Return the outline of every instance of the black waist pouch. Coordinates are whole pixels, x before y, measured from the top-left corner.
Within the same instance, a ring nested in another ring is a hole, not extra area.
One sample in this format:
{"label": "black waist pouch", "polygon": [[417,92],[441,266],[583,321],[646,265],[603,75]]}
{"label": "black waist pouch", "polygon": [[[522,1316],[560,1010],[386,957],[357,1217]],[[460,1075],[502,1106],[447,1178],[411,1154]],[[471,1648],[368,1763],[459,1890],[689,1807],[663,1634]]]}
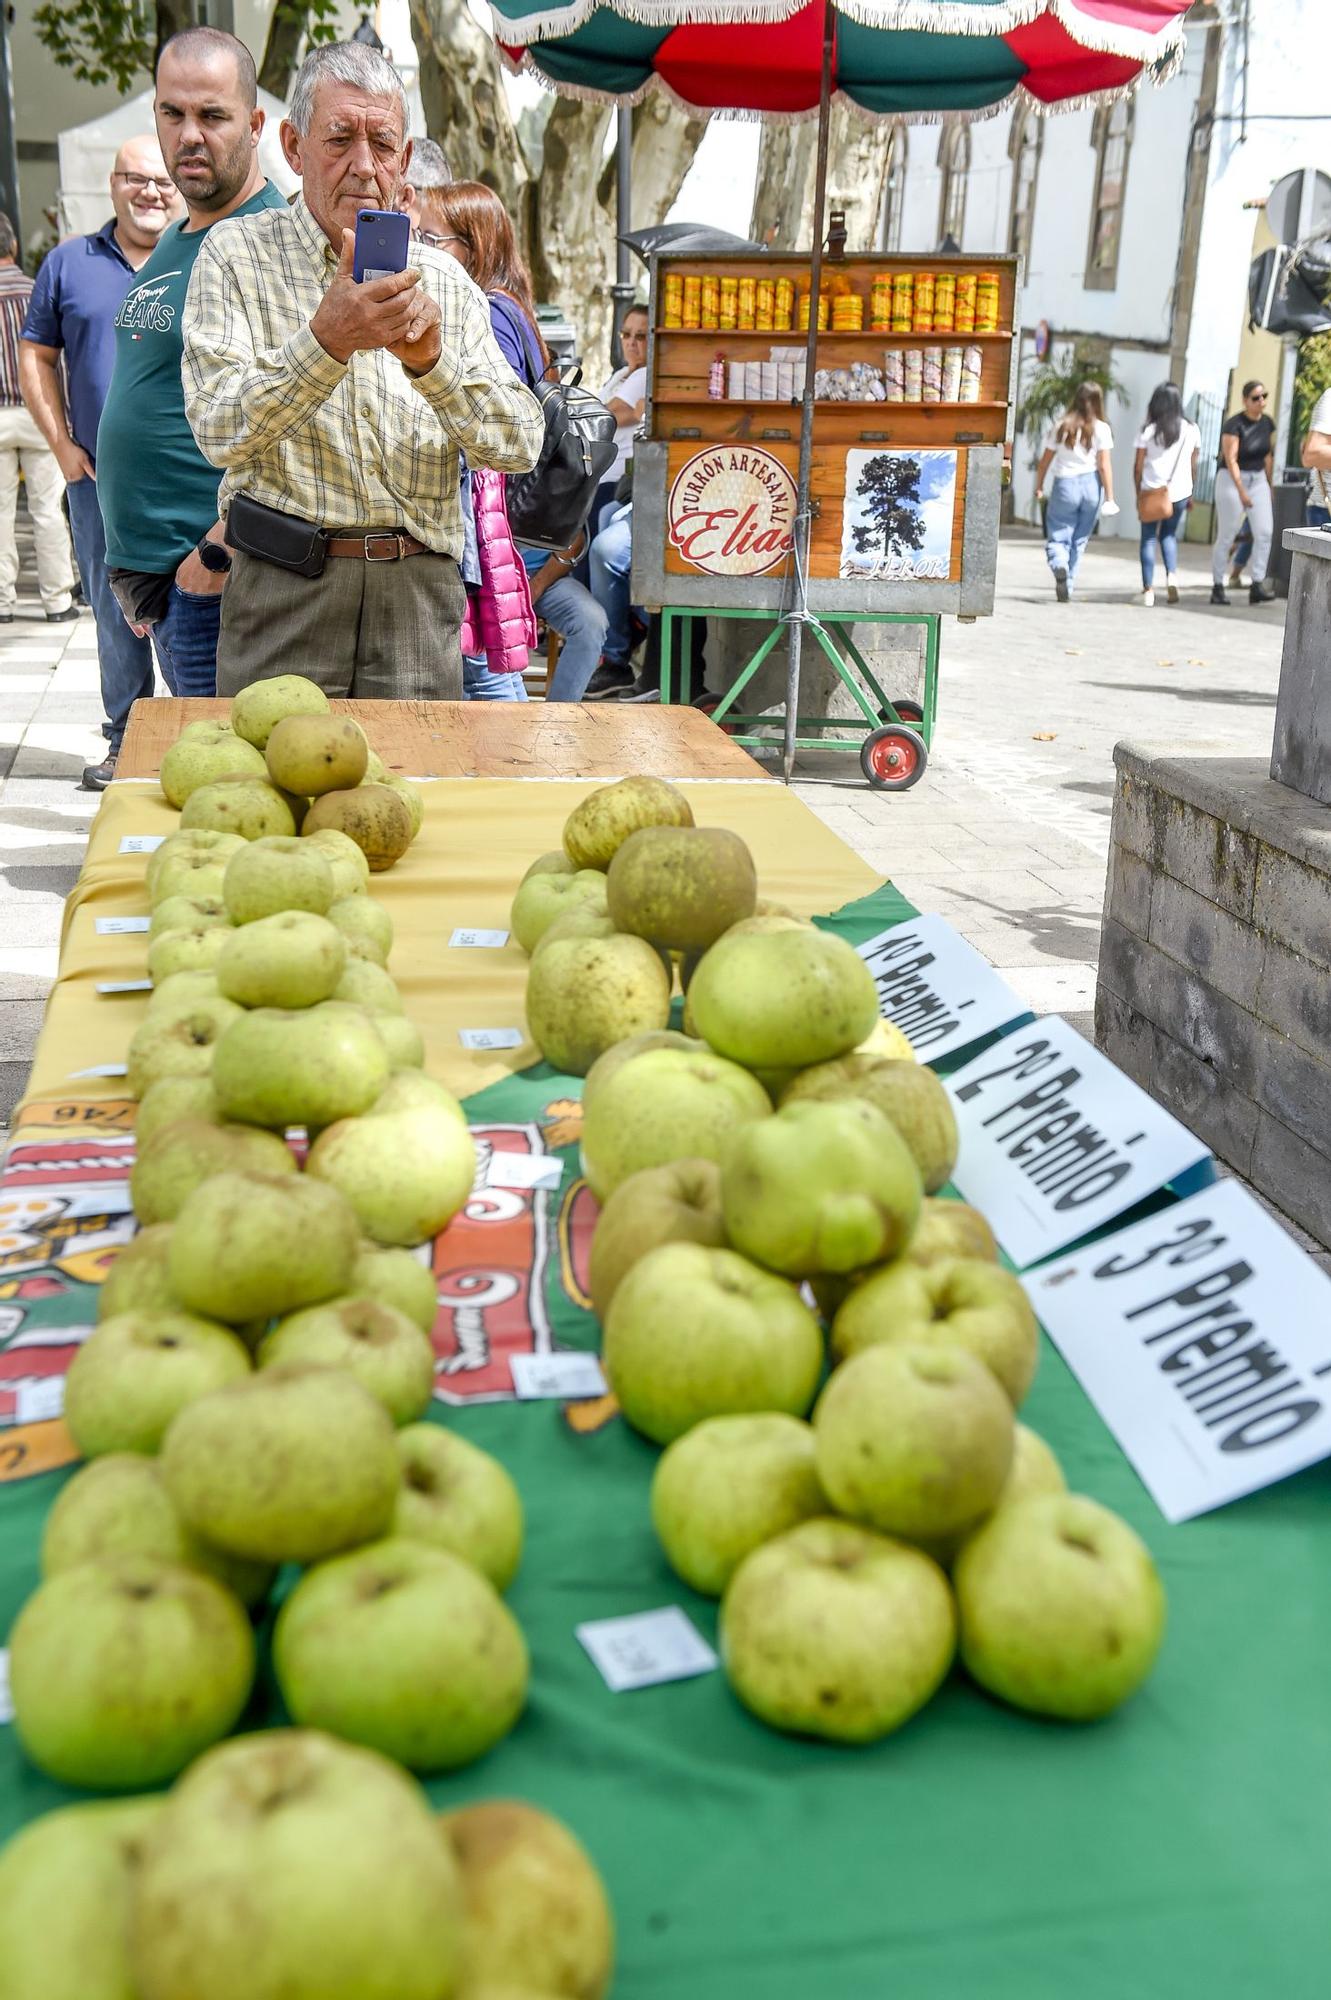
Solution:
{"label": "black waist pouch", "polygon": [[327,535],[323,528],[271,507],[243,494],[234,494],[229,501],[224,538],[230,546],[246,554],[307,578],[319,577],[325,567]]}

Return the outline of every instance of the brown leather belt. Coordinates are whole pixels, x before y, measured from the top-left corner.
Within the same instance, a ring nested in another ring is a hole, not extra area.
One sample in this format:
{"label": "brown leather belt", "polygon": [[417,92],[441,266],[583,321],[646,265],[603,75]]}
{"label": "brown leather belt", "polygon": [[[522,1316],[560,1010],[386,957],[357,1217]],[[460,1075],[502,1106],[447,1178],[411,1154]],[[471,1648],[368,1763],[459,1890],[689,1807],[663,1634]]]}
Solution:
{"label": "brown leather belt", "polygon": [[363,535],[329,536],[324,546],[328,556],[357,558],[367,561],[396,561],[422,553],[431,553],[427,546],[404,532],[392,530],[371,532]]}

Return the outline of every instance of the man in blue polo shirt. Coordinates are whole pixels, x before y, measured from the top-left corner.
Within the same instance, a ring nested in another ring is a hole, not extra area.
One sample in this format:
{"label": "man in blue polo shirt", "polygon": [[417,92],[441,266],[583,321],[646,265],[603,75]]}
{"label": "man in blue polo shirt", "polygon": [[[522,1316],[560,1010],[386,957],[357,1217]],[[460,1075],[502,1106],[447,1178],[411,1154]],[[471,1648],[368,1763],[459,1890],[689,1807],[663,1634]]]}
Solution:
{"label": "man in blue polo shirt", "polygon": [[265,177],[256,151],[265,116],[258,107],[255,65],[244,43],[216,28],[184,29],[165,42],[158,61],[154,115],[167,169],[184,198],[188,216],[165,231],[157,248],[132,283],[116,317],[116,359],[98,436],[97,469],[111,586],[135,630],[150,631],[167,686],[179,696],[213,695],[222,592],[231,563],[218,516],[219,471],[202,456],[186,417],[181,373],[183,308],[196,258],[213,223],[286,203]]}
{"label": "man in blue polo shirt", "polygon": [[116,156],[110,182],[113,216],[98,232],[65,240],[47,255],[38,273],[22,332],[20,375],[25,404],[51,448],[65,478],[70,520],[83,589],[96,621],[107,756],[83,772],[84,789],[101,790],[110,779],[133,701],[152,696],[154,683],[151,644],[130,629],[112,593],[106,567],[105,539],[96,483],[97,434],[115,355],[114,320],[135,273],[147,262],[169,224],[183,214],[184,204],[167,173],[157,139],[149,133],[127,141]]}

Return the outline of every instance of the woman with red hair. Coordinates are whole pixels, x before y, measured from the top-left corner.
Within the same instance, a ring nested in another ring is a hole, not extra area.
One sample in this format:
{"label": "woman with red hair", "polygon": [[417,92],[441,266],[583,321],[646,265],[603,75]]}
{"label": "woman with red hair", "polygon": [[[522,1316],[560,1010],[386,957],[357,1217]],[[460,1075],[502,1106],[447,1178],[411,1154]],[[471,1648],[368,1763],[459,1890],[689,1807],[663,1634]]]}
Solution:
{"label": "woman with red hair", "polygon": [[[520,380],[533,387],[545,377],[551,358],[539,331],[529,271],[521,257],[508,213],[495,191],[478,182],[456,182],[421,192],[421,240],[453,256],[487,295],[496,342]],[[606,630],[606,615],[587,590],[570,575],[571,560],[543,549],[524,549],[520,552],[541,617],[563,642],[546,694],[547,701],[579,701],[600,659]],[[464,687],[468,698],[522,698],[519,676],[490,673],[483,661],[464,659]]]}

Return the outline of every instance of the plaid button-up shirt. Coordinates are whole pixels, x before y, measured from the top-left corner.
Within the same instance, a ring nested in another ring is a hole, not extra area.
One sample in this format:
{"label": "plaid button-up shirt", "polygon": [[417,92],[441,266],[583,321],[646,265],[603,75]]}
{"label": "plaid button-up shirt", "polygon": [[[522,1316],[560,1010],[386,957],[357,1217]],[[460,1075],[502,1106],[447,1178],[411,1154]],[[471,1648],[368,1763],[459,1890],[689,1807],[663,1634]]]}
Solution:
{"label": "plaid button-up shirt", "polygon": [[223,470],[218,511],[235,491],[326,528],[403,528],[427,546],[456,558],[462,554],[463,529],[458,490],[460,449],[474,466],[518,473],[535,464],[543,439],[543,421],[537,400],[512,372],[493,339],[487,302],[454,259],[414,242],[410,258],[441,313],[441,356],[433,368],[415,378],[386,350],[358,351],[343,365],[324,350],[308,326],[334,276],[338,258],[300,196],[292,205],[213,225],[196,261],[185,309],[183,377],[186,412],[202,453]]}

